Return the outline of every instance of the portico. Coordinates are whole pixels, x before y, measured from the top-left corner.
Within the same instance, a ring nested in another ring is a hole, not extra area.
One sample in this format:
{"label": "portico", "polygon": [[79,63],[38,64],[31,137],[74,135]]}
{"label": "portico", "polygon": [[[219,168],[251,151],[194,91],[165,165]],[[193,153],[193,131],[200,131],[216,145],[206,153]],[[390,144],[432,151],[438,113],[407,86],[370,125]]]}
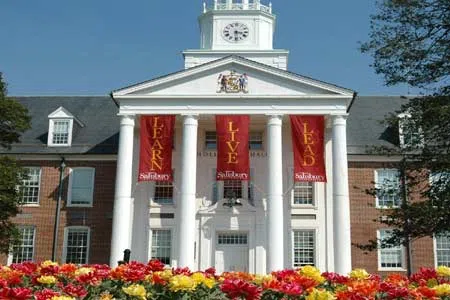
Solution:
{"label": "portico", "polygon": [[[172,264],[194,270],[210,267],[225,256],[216,251],[228,251],[224,241],[236,239],[237,243],[243,242],[236,253],[248,251],[248,272],[264,273],[291,267],[292,248],[291,233],[293,228],[314,227],[316,243],[325,246],[316,257],[318,266],[325,270],[346,273],[351,270],[350,226],[346,142],[346,122],[347,110],[354,96],[353,91],[289,72],[278,67],[242,57],[242,53],[215,59],[205,56],[204,50],[198,57],[199,64],[193,62],[195,51],[185,51],[186,69],[166,76],[114,91],[111,95],[118,105],[121,120],[110,264],[115,266],[122,257],[123,250],[129,248],[142,260],[151,258],[149,246],[150,238],[143,242],[135,242],[136,224],[150,231],[153,224],[169,224],[174,247]],[[251,162],[255,180],[248,184],[258,189],[259,196],[248,202],[250,186],[242,195],[242,205],[225,208],[226,195],[218,191],[216,200],[203,186],[213,186],[213,177],[205,174],[205,168],[210,168],[207,174],[212,174],[215,163],[214,159],[202,157],[204,135],[216,115],[249,115],[252,120],[250,126],[256,126],[264,135],[263,155]],[[173,155],[175,173],[173,206],[168,207],[151,207],[151,187],[136,186],[139,137],[138,119],[143,115],[177,115],[176,145]],[[317,207],[300,210],[290,205],[292,154],[289,133],[288,115],[324,115],[327,120],[325,157],[328,183],[316,185],[317,195]],[[220,17],[224,10],[241,19],[256,13],[270,22],[274,20],[271,10],[263,10],[252,2],[243,1],[244,9],[222,8],[218,2],[211,10],[205,7],[202,19]],[[212,38],[209,52],[215,54],[227,45]],[[161,217],[166,210],[173,214],[173,219],[169,221]],[[234,78],[246,78],[240,85],[222,85],[234,83]],[[251,56],[259,51],[276,53],[280,50],[255,50]],[[257,30],[266,30],[261,27],[253,27]]]}

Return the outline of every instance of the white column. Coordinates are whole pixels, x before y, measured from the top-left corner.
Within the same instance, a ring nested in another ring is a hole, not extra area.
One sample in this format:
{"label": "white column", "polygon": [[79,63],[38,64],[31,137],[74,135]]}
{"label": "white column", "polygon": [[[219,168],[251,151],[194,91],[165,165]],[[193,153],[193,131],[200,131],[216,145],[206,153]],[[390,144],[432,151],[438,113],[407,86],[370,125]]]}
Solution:
{"label": "white column", "polygon": [[267,181],[267,195],[268,235],[267,246],[268,244],[267,269],[268,272],[282,270],[284,267],[284,226],[283,203],[283,188],[282,165],[282,115],[270,115],[267,124],[268,146],[268,158]]}
{"label": "white column", "polygon": [[245,10],[247,10],[249,7],[249,0],[242,0],[243,8]]}
{"label": "white column", "polygon": [[351,271],[352,266],[351,257],[351,244],[350,221],[350,206],[349,199],[348,176],[347,150],[346,133],[346,115],[333,116],[332,125],[332,147],[333,169],[333,224],[334,246],[334,252],[335,272],[344,275]]}
{"label": "white column", "polygon": [[131,222],[132,218],[131,211],[132,172],[134,132],[134,116],[130,115],[121,116],[120,127],[119,147],[118,152],[116,178],[112,229],[110,260],[110,266],[116,266],[118,261],[123,259],[123,250],[131,248]]}
{"label": "white column", "polygon": [[195,222],[196,214],[196,178],[197,156],[197,133],[198,123],[197,116],[189,115],[185,115],[183,121],[183,133],[181,155],[181,178],[180,195],[178,215],[178,244],[179,254],[178,267],[188,267],[192,270],[198,269],[194,265],[194,256],[195,230],[196,226]]}

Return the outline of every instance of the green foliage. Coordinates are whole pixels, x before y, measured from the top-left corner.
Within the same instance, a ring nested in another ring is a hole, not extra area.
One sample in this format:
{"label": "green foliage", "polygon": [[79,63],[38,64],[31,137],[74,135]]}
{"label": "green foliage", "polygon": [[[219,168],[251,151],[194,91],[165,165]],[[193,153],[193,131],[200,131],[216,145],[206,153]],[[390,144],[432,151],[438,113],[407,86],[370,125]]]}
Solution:
{"label": "green foliage", "polygon": [[31,118],[28,114],[28,110],[22,105],[13,99],[6,97],[6,85],[3,81],[1,72],[0,74],[0,146],[6,148],[10,148],[11,144],[19,142],[19,138],[22,133],[26,130],[30,128],[30,122]]}
{"label": "green foliage", "polygon": [[[387,85],[394,85],[400,83],[406,83],[412,86],[430,89],[440,93],[449,94],[448,78],[450,70],[450,5],[448,0],[377,0],[378,13],[371,17],[371,30],[368,42],[362,45],[361,50],[372,55],[374,59],[373,66],[376,72],[384,76]],[[446,84],[439,84],[446,81]]]}
{"label": "green foliage", "polygon": [[[23,178],[21,174],[24,174],[23,171],[14,159],[4,156],[0,156],[0,253],[8,253],[10,245],[16,241],[18,237],[17,229],[11,220],[19,211],[19,207],[21,199],[20,189],[16,188],[21,185]],[[13,99],[7,98],[6,93],[6,83],[3,82],[2,75],[0,72],[0,147],[9,149],[12,143],[17,143],[21,134],[30,127],[30,119],[27,109]]]}

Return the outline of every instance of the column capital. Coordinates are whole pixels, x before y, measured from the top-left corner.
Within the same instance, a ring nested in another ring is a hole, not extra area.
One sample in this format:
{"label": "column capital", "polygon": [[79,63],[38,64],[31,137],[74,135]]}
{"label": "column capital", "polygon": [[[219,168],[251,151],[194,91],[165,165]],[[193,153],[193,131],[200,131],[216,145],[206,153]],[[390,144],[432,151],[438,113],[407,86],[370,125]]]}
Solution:
{"label": "column capital", "polygon": [[198,125],[198,121],[199,115],[197,114],[181,114],[181,115],[183,118],[183,125],[193,125],[197,126]]}
{"label": "column capital", "polygon": [[332,124],[333,126],[338,125],[346,125],[346,121],[348,117],[348,114],[338,114],[334,115],[330,115],[332,116]]}
{"label": "column capital", "polygon": [[267,124],[270,125],[280,125],[282,124],[283,114],[266,114],[267,118],[268,116]]}
{"label": "column capital", "polygon": [[135,115],[133,114],[129,114],[125,115],[120,115],[120,125],[129,125],[134,126],[135,124]]}

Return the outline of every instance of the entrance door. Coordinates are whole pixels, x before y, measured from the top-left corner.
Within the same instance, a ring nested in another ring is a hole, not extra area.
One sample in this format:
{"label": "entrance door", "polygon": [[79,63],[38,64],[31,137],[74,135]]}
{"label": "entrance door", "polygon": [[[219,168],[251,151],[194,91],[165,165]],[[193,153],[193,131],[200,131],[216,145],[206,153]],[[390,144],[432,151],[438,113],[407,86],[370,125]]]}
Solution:
{"label": "entrance door", "polygon": [[227,271],[235,271],[248,272],[248,260],[249,256],[248,241],[248,234],[241,232],[222,232],[217,234],[216,239],[215,266],[217,273],[221,273]]}

